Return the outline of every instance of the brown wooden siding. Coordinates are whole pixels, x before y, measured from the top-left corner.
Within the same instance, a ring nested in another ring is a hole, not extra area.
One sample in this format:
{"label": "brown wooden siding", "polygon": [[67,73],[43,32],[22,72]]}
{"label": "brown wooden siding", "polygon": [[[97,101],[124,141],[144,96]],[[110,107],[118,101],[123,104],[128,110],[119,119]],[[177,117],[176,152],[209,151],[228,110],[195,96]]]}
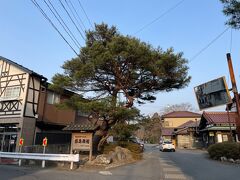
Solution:
{"label": "brown wooden siding", "polygon": [[38,119],[39,121],[43,120],[44,112],[44,108],[46,96],[46,88],[42,86],[40,89],[40,94],[38,108]]}
{"label": "brown wooden siding", "polygon": [[[49,123],[62,125],[66,125],[71,123],[75,121],[76,113],[74,110],[68,109],[58,109],[55,105],[47,103],[47,97],[46,90],[44,91],[41,90],[40,94],[38,110],[38,121],[44,121],[45,123]],[[66,98],[65,96],[64,98]],[[61,99],[62,101],[62,98]]]}
{"label": "brown wooden siding", "polygon": [[75,111],[71,110],[59,109],[54,105],[46,104],[45,107],[44,118],[44,122],[57,124],[61,124],[66,125],[71,123],[74,122],[75,118]]}

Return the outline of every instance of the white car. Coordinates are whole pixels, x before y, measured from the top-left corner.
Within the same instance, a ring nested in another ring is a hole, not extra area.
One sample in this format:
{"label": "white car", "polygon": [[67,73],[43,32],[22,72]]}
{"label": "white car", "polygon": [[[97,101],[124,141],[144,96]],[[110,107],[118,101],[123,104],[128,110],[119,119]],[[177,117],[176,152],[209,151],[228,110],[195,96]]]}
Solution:
{"label": "white car", "polygon": [[162,141],[164,142],[160,143],[160,148],[159,146],[160,151],[168,151],[175,152],[175,145],[171,142],[173,141]]}

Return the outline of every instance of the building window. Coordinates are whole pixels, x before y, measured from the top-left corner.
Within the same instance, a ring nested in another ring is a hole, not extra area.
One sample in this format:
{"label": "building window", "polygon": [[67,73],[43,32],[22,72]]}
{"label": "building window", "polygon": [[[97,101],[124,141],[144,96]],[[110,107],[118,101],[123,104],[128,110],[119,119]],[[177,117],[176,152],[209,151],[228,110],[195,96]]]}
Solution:
{"label": "building window", "polygon": [[224,134],[223,133],[222,138],[223,142],[228,141],[228,135]]}
{"label": "building window", "polygon": [[16,86],[12,87],[7,87],[4,94],[4,99],[7,99],[18,98],[20,94],[20,86]]}
{"label": "building window", "polygon": [[165,127],[169,127],[169,122],[167,121],[165,121],[164,124]]}
{"label": "building window", "polygon": [[50,104],[56,104],[60,102],[60,95],[57,94],[52,92],[48,92],[47,97],[47,103]]}

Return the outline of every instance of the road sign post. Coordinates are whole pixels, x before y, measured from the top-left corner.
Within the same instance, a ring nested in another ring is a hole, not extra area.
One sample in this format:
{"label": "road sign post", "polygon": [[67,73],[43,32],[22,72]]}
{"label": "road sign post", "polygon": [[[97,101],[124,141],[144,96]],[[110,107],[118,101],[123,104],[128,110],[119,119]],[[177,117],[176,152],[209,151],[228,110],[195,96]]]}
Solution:
{"label": "road sign post", "polygon": [[[43,140],[42,144],[43,148],[43,154],[45,154],[46,150],[46,148],[48,141],[46,136]],[[42,168],[45,168],[45,160],[43,160],[42,163]]]}
{"label": "road sign post", "polygon": [[[24,139],[22,138],[20,138],[19,143],[19,147],[20,147],[19,151],[21,154],[22,150],[22,147],[24,143]],[[21,159],[19,159],[19,166],[21,166]]]}

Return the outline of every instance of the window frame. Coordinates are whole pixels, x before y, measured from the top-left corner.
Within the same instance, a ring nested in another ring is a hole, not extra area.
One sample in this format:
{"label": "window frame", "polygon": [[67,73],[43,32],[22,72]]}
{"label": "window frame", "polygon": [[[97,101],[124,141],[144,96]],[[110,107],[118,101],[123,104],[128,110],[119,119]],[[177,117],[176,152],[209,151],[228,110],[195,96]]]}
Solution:
{"label": "window frame", "polygon": [[[56,104],[60,103],[60,95],[56,93],[49,91],[47,93],[47,104],[53,104],[51,105]],[[51,100],[50,98],[51,95]]]}
{"label": "window frame", "polygon": [[[15,100],[19,98],[21,93],[21,88],[18,84],[17,86],[14,86],[6,87],[5,91],[3,95],[0,100],[3,101],[11,100]],[[14,92],[15,91],[17,92]]]}

